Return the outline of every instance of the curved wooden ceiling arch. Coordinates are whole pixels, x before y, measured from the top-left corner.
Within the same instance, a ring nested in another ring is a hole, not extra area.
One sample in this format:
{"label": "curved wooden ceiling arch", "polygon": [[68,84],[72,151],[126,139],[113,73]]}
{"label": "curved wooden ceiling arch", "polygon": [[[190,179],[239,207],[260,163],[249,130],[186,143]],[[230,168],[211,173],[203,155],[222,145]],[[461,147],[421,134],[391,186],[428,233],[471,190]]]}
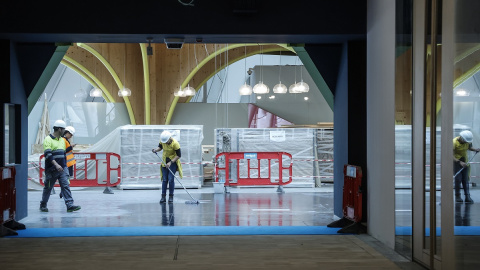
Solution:
{"label": "curved wooden ceiling arch", "polygon": [[[475,43],[456,44],[456,56],[454,60],[454,78],[452,90],[457,87],[478,72],[480,72],[480,44]],[[402,80],[396,80],[397,99],[404,101],[397,102],[396,109],[397,112],[407,113],[406,119],[411,119],[410,114],[412,109],[410,101],[411,97],[410,93],[411,87],[411,77],[404,75],[403,78],[409,78]],[[412,53],[412,48],[410,47],[397,57],[397,72],[405,72],[404,67],[405,63],[409,63],[407,66],[411,65]],[[441,97],[437,97],[436,114],[438,114],[441,110]],[[441,87],[441,78],[437,75],[437,85]],[[439,53],[437,62],[441,64],[441,53]],[[427,58],[430,54],[430,47],[427,47]],[[442,46],[438,46],[438,50],[442,50]],[[427,110],[429,108],[430,104],[427,102]]]}
{"label": "curved wooden ceiling arch", "polygon": [[[181,86],[185,87],[188,83],[197,90],[211,77],[226,66],[245,58],[245,51],[247,57],[255,54],[294,50],[284,44],[184,44],[182,49],[167,49],[164,43],[152,44],[154,54],[149,56],[146,52],[146,44],[112,44],[100,43],[92,44],[78,43],[68,49],[62,63],[75,71],[85,78],[92,85],[101,89],[107,102],[125,102],[130,118],[131,124],[169,124],[177,102],[188,102],[190,98],[179,98],[174,96],[173,92]],[[114,93],[125,86],[133,91],[130,97],[119,97]]]}

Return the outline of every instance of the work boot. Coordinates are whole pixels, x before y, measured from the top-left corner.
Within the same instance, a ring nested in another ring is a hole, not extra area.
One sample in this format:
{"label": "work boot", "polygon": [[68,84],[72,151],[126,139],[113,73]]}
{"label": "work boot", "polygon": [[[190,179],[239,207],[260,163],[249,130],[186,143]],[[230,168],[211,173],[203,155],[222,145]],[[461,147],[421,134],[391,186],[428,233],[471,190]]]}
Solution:
{"label": "work boot", "polygon": [[456,195],[455,196],[455,202],[458,203],[463,203],[463,201],[460,194]]}
{"label": "work boot", "polygon": [[40,203],[40,211],[43,212],[48,212],[49,211],[46,205],[47,204]]}
{"label": "work boot", "polygon": [[72,205],[68,207],[67,208],[67,212],[72,212],[80,210],[82,208],[79,206]]}
{"label": "work boot", "polygon": [[173,203],[173,195],[169,195],[168,203]]}
{"label": "work boot", "polygon": [[469,194],[465,195],[465,203],[468,204],[473,204],[474,202],[471,198]]}
{"label": "work boot", "polygon": [[163,193],[161,199],[159,203],[161,204],[166,202],[166,195],[164,194]]}

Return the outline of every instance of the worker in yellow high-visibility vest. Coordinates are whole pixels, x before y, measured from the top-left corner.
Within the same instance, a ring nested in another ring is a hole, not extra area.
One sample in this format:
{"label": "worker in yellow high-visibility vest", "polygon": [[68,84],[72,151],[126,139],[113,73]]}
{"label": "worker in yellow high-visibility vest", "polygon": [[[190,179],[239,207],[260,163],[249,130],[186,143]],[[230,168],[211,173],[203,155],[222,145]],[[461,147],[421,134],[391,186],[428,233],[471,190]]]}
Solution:
{"label": "worker in yellow high-visibility vest", "polygon": [[56,181],[58,180],[61,187],[61,193],[67,208],[67,212],[73,212],[81,209],[79,205],[74,205],[69,183],[69,177],[67,171],[65,152],[66,146],[65,140],[62,137],[67,124],[62,120],[56,120],[53,126],[53,133],[48,135],[44,140],[43,147],[44,147],[45,167],[45,178],[44,187],[40,204],[40,211],[44,212],[48,212],[47,204],[52,190]]}

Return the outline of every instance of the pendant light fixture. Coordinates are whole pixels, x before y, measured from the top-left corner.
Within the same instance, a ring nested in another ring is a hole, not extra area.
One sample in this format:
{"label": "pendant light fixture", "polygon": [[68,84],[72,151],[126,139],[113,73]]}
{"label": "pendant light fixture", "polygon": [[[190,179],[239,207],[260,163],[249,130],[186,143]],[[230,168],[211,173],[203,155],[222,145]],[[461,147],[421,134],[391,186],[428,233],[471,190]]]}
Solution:
{"label": "pendant light fixture", "polygon": [[78,76],[79,74],[79,78],[80,88],[74,93],[74,97],[77,98],[81,99],[86,97],[87,95],[86,96],[86,91],[83,89],[82,84],[82,78],[79,73]]}
{"label": "pendant light fixture", "polygon": [[131,90],[129,88],[125,87],[126,81],[126,67],[127,49],[127,45],[125,42],[125,50],[124,67],[124,79],[123,88],[121,89],[119,89],[118,94],[119,97],[131,96]]}
{"label": "pendant light fixture", "polygon": [[239,89],[239,94],[242,95],[251,95],[252,93],[252,88],[251,86],[246,84],[247,78],[246,60],[247,56],[246,55],[246,43],[245,45],[245,51],[244,49],[245,55],[245,81],[244,85],[242,85]]}
{"label": "pendant light fixture", "polygon": [[100,89],[96,88],[95,88],[91,90],[89,94],[91,98],[92,97],[101,97],[102,95],[102,91]]}
{"label": "pendant light fixture", "polygon": [[254,93],[259,94],[264,94],[269,93],[269,87],[263,83],[263,46],[261,46],[261,51],[260,70],[260,78],[259,83],[254,86],[253,91]]}
{"label": "pendant light fixture", "polygon": [[280,57],[279,74],[279,83],[274,86],[273,91],[275,93],[282,94],[287,93],[288,89],[287,88],[283,83],[282,85],[281,78],[281,49],[280,52]]}
{"label": "pendant light fixture", "polygon": [[[189,82],[187,86],[187,87],[183,89],[185,96],[195,96],[196,92],[194,88],[192,87],[190,87]],[[190,63],[189,52],[190,44],[187,45],[188,49],[187,51],[188,55],[188,72],[192,72],[190,70]]]}
{"label": "pendant light fixture", "polygon": [[[186,91],[182,90],[182,87],[180,83],[179,89],[175,91],[174,92],[174,96],[181,97],[186,97],[185,92]],[[182,48],[180,48],[179,53],[179,60],[180,58],[179,65],[179,73],[181,73],[181,52]]]}
{"label": "pendant light fixture", "polygon": [[295,58],[295,63],[294,67],[295,71],[295,81],[289,88],[289,93],[300,93],[298,87],[296,80],[296,70],[297,62],[297,58]]}

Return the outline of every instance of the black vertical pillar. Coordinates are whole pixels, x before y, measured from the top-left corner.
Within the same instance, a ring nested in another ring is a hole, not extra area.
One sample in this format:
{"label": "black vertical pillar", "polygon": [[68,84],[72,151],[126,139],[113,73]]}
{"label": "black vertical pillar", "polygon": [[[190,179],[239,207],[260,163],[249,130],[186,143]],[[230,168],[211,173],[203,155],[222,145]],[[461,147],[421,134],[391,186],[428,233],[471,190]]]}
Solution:
{"label": "black vertical pillar", "polygon": [[366,62],[366,41],[352,41],[348,43],[348,104],[349,108],[348,113],[348,163],[354,165],[361,166],[363,175],[362,184],[363,201],[362,210],[363,214],[362,221],[366,221],[367,212],[366,197],[367,185],[366,181],[367,177],[366,165],[367,155],[366,151],[367,147],[366,142],[367,127],[366,108]]}

